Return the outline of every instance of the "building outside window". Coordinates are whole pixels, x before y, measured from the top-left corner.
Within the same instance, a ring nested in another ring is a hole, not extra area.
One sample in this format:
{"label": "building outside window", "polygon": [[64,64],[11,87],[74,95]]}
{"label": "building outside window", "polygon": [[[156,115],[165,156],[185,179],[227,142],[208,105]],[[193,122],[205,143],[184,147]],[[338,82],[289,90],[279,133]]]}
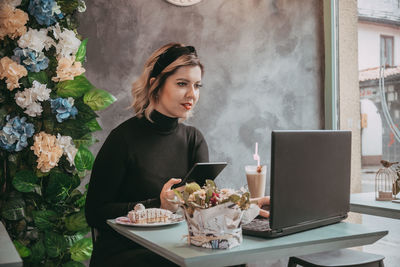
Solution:
{"label": "building outside window", "polygon": [[[396,132],[400,130],[400,0],[358,0],[358,49],[359,79],[361,110],[361,153],[362,171],[361,178],[362,192],[375,192],[375,177],[377,170],[381,167],[380,160],[382,159],[394,162],[400,161],[400,139]],[[384,224],[388,227],[389,235],[380,240],[376,244],[364,247],[364,251],[385,255],[385,266],[392,267],[399,266],[400,258],[399,254],[400,248],[400,233],[398,220],[385,219],[368,215],[362,215],[363,224],[369,225]]]}
{"label": "building outside window", "polygon": [[[361,137],[362,162],[363,166],[379,166],[381,159],[392,161],[400,161],[400,140],[395,134],[394,128],[400,129],[400,98],[400,21],[400,8],[397,0],[358,0],[358,24],[359,78],[362,122]],[[384,91],[382,98],[381,91]],[[388,114],[392,122],[388,119]],[[385,115],[385,108],[387,112]]]}
{"label": "building outside window", "polygon": [[394,37],[392,36],[381,35],[380,38],[380,58],[381,66],[390,67],[394,66],[394,59],[393,55],[394,49]]}

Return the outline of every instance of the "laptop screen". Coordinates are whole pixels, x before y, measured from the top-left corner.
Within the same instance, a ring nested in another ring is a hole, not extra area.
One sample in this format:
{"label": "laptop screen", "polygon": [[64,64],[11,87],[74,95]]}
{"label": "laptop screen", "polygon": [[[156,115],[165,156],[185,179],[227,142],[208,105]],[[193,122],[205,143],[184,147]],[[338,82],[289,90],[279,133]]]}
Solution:
{"label": "laptop screen", "polygon": [[272,131],[271,154],[271,213],[270,224],[273,229],[288,227],[346,214],[349,210],[351,160],[351,131],[316,130],[314,131]]}

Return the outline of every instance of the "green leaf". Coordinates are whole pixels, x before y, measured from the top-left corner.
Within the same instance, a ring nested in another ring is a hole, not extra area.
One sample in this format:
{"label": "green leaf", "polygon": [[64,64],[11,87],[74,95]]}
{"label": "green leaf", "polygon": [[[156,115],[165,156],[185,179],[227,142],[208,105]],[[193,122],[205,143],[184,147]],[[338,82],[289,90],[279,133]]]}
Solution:
{"label": "green leaf", "polygon": [[28,82],[28,78],[29,77],[25,76],[19,79],[19,83],[22,84],[22,87],[26,88],[30,87],[29,80]]}
{"label": "green leaf", "polygon": [[65,225],[68,230],[73,232],[82,230],[88,227],[83,209],[80,212],[70,215],[65,219]]}
{"label": "green leaf", "polygon": [[57,0],[57,4],[59,5],[61,10],[63,14],[71,14],[76,10],[79,5],[79,1],[75,0]]}
{"label": "green leaf", "polygon": [[38,169],[35,170],[35,175],[39,178],[45,177],[49,175],[49,172],[42,172]]}
{"label": "green leaf", "polygon": [[49,133],[53,132],[54,126],[54,121],[51,119],[45,119],[44,121],[43,119],[44,130]]}
{"label": "green leaf", "polygon": [[38,72],[28,72],[28,80],[31,87],[33,83],[35,80],[42,84],[47,84],[48,82],[48,77],[45,71],[42,71]]}
{"label": "green leaf", "polygon": [[73,246],[76,242],[84,238],[86,234],[90,231],[90,229],[89,227],[85,229],[81,231],[80,231],[73,235],[66,235],[64,236],[67,243],[69,247]]}
{"label": "green leaf", "polygon": [[240,201],[241,197],[239,195],[233,194],[229,196],[229,201],[230,201],[234,203],[238,203],[236,202]]}
{"label": "green leaf", "polygon": [[64,267],[85,267],[85,265],[83,263],[75,261],[69,261],[71,262],[66,262],[68,263],[61,265]]}
{"label": "green leaf", "polygon": [[2,208],[1,215],[4,218],[8,220],[14,221],[19,220],[25,217],[25,201],[21,198],[11,198],[6,202],[2,204]]}
{"label": "green leaf", "polygon": [[54,258],[60,256],[67,248],[67,244],[65,239],[63,236],[56,233],[50,232],[46,232],[45,235],[44,242],[46,250],[47,255],[52,258]]}
{"label": "green leaf", "polygon": [[46,196],[48,201],[53,202],[60,202],[66,199],[69,195],[69,193],[72,189],[73,181],[72,182],[72,177],[64,173],[57,172],[53,171],[54,172],[51,172],[48,185],[46,189]]}
{"label": "green leaf", "polygon": [[19,254],[21,258],[25,258],[31,255],[31,250],[27,247],[23,245],[20,241],[14,240],[16,241],[13,241],[15,247]]}
{"label": "green leaf", "polygon": [[80,146],[84,146],[88,147],[92,145],[97,142],[99,141],[93,137],[91,133],[88,133],[81,137],[82,138],[74,139],[73,141],[76,147],[79,148]]}
{"label": "green leaf", "polygon": [[25,193],[30,192],[34,192],[38,190],[39,186],[37,183],[38,179],[35,174],[31,171],[24,170],[16,173],[16,175],[12,181],[13,186],[19,191]]}
{"label": "green leaf", "polygon": [[196,191],[201,189],[199,185],[195,182],[191,182],[191,183],[186,184],[184,192],[188,193],[189,195]]}
{"label": "green leaf", "polygon": [[208,203],[209,203],[209,202],[212,197],[212,195],[214,192],[213,188],[208,188],[206,192],[206,197],[205,202]]}
{"label": "green leaf", "polygon": [[179,199],[179,200],[183,201],[184,199],[182,194],[179,190],[175,189],[173,189],[173,191],[175,194]]}
{"label": "green leaf", "polygon": [[85,94],[83,100],[84,98],[84,103],[85,103],[91,107],[92,109],[96,111],[105,109],[107,107],[111,104],[116,101],[116,98],[105,90],[95,88],[90,91],[86,93]]}
{"label": "green leaf", "polygon": [[78,171],[77,174],[80,178],[81,179],[82,179],[86,176],[87,172],[87,170],[83,170],[85,171]]}
{"label": "green leaf", "polygon": [[207,179],[205,181],[207,187],[214,188],[216,188],[215,182],[213,180]]}
{"label": "green leaf", "polygon": [[63,135],[64,136],[70,136],[74,139],[77,139],[83,136],[88,133],[90,133],[89,127],[85,124],[86,123],[81,121],[77,119],[73,119],[64,121],[61,123],[56,123],[55,127],[53,132],[59,133]]}
{"label": "green leaf", "polygon": [[76,261],[82,261],[86,260],[90,258],[92,253],[93,247],[91,238],[86,238],[82,239],[77,242],[70,248],[71,258]]}
{"label": "green leaf", "polygon": [[83,62],[85,59],[86,53],[86,49],[88,38],[87,38],[83,40],[80,45],[76,54],[76,58],[75,61]]}
{"label": "green leaf", "polygon": [[32,251],[32,255],[31,260],[36,263],[38,263],[42,261],[44,259],[46,251],[43,241],[41,239],[33,245],[31,249]]}
{"label": "green leaf", "polygon": [[81,184],[81,180],[78,175],[75,174],[75,176],[74,174],[71,178],[72,180],[72,184],[71,189],[75,189],[74,190]]}
{"label": "green leaf", "polygon": [[77,109],[78,109],[78,113],[76,117],[76,119],[83,122],[84,123],[88,122],[99,116],[88,106],[88,105],[84,103],[82,99],[80,98],[81,99],[77,99],[74,104]]}
{"label": "green leaf", "polygon": [[55,212],[51,210],[45,210],[41,211],[33,211],[33,219],[36,226],[41,230],[50,230],[54,228],[56,222],[58,217],[56,212]]}
{"label": "green leaf", "polygon": [[79,171],[87,170],[91,170],[93,166],[94,160],[95,159],[94,156],[90,150],[89,150],[84,146],[80,146],[78,150],[74,159],[76,169]]}
{"label": "green leaf", "polygon": [[75,206],[76,204],[78,208],[83,208],[85,206],[86,198],[86,191],[85,193],[82,197],[75,201]]}
{"label": "green leaf", "polygon": [[74,77],[74,80],[71,80],[63,81],[57,84],[56,89],[57,87],[57,94],[61,97],[69,97],[78,98],[80,97],[91,90],[91,89],[95,87],[88,81],[86,77],[83,74],[78,76]]}
{"label": "green leaf", "polygon": [[96,119],[92,119],[92,120],[86,123],[86,124],[89,128],[91,132],[99,131],[102,130],[101,126],[99,124]]}

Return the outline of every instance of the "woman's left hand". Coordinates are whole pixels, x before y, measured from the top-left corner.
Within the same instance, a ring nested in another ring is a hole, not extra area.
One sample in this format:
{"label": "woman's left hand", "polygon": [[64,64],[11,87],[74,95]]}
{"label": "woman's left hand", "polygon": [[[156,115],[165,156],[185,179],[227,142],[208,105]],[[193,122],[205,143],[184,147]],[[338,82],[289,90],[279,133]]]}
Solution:
{"label": "woman's left hand", "polygon": [[168,201],[174,199],[175,195],[174,191],[171,189],[173,185],[178,184],[183,180],[180,179],[172,178],[167,182],[165,183],[162,189],[160,194],[161,208],[164,209],[171,210],[169,211],[175,212],[178,208],[178,204],[170,203],[172,202]]}

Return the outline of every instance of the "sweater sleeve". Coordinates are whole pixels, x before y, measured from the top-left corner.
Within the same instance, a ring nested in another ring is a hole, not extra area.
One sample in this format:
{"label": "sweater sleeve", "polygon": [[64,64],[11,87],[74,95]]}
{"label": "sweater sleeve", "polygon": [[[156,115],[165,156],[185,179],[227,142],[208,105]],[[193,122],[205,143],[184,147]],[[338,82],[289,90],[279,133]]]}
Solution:
{"label": "sweater sleeve", "polygon": [[[127,171],[128,153],[127,146],[121,133],[113,130],[107,138],[97,155],[93,167],[87,194],[85,210],[87,222],[91,226],[100,229],[108,228],[106,221],[108,219],[113,219],[117,217],[126,215],[134,206],[137,202],[115,202],[118,198],[119,190]],[[161,204],[159,198],[140,201],[147,207],[157,207]]]}

